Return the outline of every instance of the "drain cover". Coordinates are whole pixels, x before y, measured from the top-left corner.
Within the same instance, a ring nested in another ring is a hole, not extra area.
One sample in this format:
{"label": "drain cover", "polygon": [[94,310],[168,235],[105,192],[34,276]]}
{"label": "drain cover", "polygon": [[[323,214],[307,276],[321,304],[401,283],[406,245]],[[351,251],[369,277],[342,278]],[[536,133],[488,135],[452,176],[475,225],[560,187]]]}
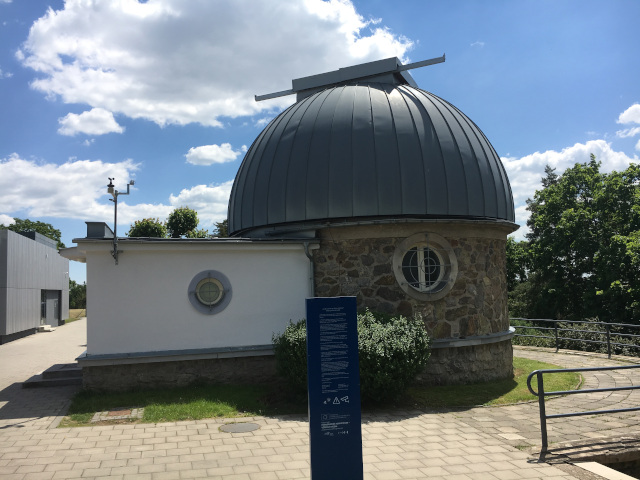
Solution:
{"label": "drain cover", "polygon": [[227,433],[243,433],[250,432],[256,430],[260,428],[256,423],[246,423],[233,423],[225,424],[220,427],[220,430]]}

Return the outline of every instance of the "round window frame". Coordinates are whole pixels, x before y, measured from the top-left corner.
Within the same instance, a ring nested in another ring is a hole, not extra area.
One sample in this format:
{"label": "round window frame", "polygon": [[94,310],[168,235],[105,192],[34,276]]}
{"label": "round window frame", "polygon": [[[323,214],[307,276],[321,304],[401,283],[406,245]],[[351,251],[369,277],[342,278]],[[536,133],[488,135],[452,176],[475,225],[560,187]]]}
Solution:
{"label": "round window frame", "polygon": [[[232,296],[232,290],[230,281],[223,273],[215,270],[205,270],[194,276],[189,285],[188,290],[188,297],[191,304],[198,312],[209,315],[217,314],[225,309],[230,303]],[[205,283],[214,282],[220,289],[220,293],[216,301],[209,303],[202,300],[198,293],[198,289]]]}
{"label": "round window frame", "polygon": [[[458,272],[458,265],[456,255],[448,241],[443,237],[434,233],[427,232],[411,235],[400,242],[396,247],[394,253],[392,266],[394,275],[399,286],[406,294],[415,299],[422,301],[434,301],[442,298],[450,292],[456,280]],[[442,271],[439,277],[439,281],[428,289],[419,289],[411,285],[404,275],[403,266],[403,260],[407,252],[415,247],[420,248],[427,248],[434,252],[441,262],[440,266]]]}
{"label": "round window frame", "polygon": [[[225,294],[224,287],[220,281],[216,278],[211,277],[207,277],[199,281],[196,286],[195,291],[196,297],[200,303],[208,307],[212,307],[216,305],[221,302],[224,298]],[[211,284],[215,285],[218,290],[216,298],[210,301],[205,300],[202,289],[206,284]]]}

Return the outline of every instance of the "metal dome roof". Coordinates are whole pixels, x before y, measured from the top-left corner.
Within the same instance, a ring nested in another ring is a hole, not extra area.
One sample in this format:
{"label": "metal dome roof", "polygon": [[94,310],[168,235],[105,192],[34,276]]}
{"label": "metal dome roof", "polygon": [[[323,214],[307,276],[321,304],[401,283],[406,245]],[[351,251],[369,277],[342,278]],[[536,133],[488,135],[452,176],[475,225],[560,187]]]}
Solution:
{"label": "metal dome roof", "polygon": [[513,199],[507,176],[499,157],[481,130],[463,113],[445,100],[411,85],[373,82],[369,79],[345,85],[335,85],[306,96],[276,117],[261,133],[248,151],[238,172],[231,193],[228,216],[230,234],[250,236],[269,228],[299,224],[319,225],[362,220],[389,220],[403,218],[491,219],[515,222]]}

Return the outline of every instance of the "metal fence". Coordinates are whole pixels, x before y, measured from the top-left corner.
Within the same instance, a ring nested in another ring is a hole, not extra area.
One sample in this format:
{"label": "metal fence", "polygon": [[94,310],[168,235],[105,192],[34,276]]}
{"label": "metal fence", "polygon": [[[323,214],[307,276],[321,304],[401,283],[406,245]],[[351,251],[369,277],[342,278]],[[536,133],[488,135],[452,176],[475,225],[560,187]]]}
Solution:
{"label": "metal fence", "polygon": [[[552,343],[558,351],[563,343],[570,342],[590,344],[606,345],[606,352],[610,358],[615,347],[636,349],[640,348],[638,341],[640,335],[627,332],[640,330],[640,325],[599,322],[564,320],[538,319],[512,318],[511,321],[526,322],[530,325],[512,325],[516,330],[514,337],[543,339]],[[543,333],[542,334],[518,333],[531,331]],[[567,332],[571,332],[575,336],[565,336]],[[580,338],[580,335],[593,337],[591,338]],[[640,350],[635,350],[635,355],[639,356]],[[629,339],[629,343],[623,343],[623,339]],[[584,325],[596,328],[585,329]],[[553,336],[544,334],[553,332]],[[570,349],[576,349],[574,344]],[[573,329],[572,325],[579,325]]]}
{"label": "metal fence", "polygon": [[[559,391],[545,392],[543,374],[570,372],[604,371],[611,370],[639,369],[640,365],[633,365],[631,366],[599,367],[564,369],[559,369],[535,370],[528,376],[527,385],[530,392],[539,399],[539,408],[541,429],[542,445],[542,453],[547,452],[548,448],[547,428],[546,419],[569,417],[588,415],[640,411],[640,407],[604,410],[587,411],[547,415],[545,405],[545,396],[577,394],[613,391],[633,390],[640,389],[640,386],[616,387],[593,389]],[[537,380],[538,392],[534,391],[531,384],[532,378],[536,376]]]}

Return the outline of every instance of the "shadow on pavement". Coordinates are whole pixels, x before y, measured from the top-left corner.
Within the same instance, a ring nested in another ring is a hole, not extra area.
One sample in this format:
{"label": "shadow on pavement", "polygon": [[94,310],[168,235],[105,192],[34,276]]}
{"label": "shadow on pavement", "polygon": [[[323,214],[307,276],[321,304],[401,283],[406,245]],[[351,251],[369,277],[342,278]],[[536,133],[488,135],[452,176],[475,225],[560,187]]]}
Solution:
{"label": "shadow on pavement", "polygon": [[62,415],[66,413],[72,396],[79,390],[79,386],[67,386],[43,388],[23,389],[21,383],[14,383],[0,391],[0,431],[12,427],[20,427],[31,420]]}

